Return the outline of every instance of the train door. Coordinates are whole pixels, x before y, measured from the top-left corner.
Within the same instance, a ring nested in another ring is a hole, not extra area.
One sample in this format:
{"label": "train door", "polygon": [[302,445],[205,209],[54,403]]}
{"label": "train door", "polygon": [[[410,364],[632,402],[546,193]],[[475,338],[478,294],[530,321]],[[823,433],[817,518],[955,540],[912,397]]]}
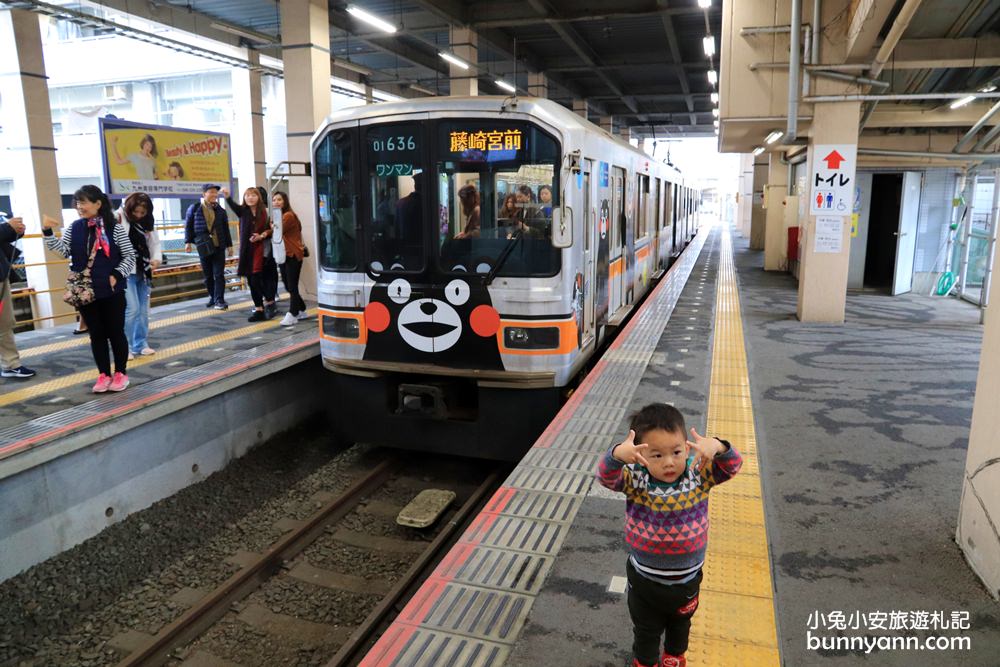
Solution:
{"label": "train door", "polygon": [[591,176],[593,164],[592,160],[584,160],[583,180],[584,238],[583,283],[582,288],[584,317],[583,330],[581,334],[581,349],[585,348],[594,337],[595,319],[595,299],[597,280],[597,265],[595,259],[595,249],[598,245],[597,212],[592,196],[591,187]]}
{"label": "train door", "polygon": [[598,174],[594,200],[596,202],[594,242],[595,255],[594,268],[594,288],[593,293],[594,317],[598,341],[604,337],[604,328],[610,318],[611,282],[610,266],[611,260],[611,234],[615,226],[612,222],[613,201],[609,162],[598,162]]}
{"label": "train door", "polygon": [[680,227],[680,207],[681,191],[679,185],[673,183],[672,188],[673,195],[672,199],[672,242],[671,255],[675,257],[679,255],[681,250]]}
{"label": "train door", "polygon": [[655,274],[660,264],[660,232],[662,221],[662,198],[661,180],[655,177],[653,205],[654,209],[652,218],[651,245],[649,264],[650,275]]}
{"label": "train door", "polygon": [[613,167],[612,184],[612,199],[611,203],[612,221],[610,228],[610,292],[609,313],[613,316],[625,301],[625,291],[623,247],[625,242],[626,230],[625,170],[619,167]]}
{"label": "train door", "polygon": [[625,176],[625,220],[622,256],[623,256],[623,304],[631,304],[634,300],[634,287],[637,267],[636,256],[636,242],[640,237],[639,227],[643,214],[643,205],[641,181],[641,175],[632,181]]}

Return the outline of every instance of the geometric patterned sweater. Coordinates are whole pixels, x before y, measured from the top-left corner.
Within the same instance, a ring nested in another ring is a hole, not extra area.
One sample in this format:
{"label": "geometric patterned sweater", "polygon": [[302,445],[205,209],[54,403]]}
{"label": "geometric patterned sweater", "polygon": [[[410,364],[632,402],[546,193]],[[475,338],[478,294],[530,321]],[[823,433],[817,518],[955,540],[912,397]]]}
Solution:
{"label": "geometric patterned sweater", "polygon": [[614,444],[598,464],[597,480],[608,489],[625,493],[627,501],[626,510],[625,535],[631,558],[641,573],[657,578],[681,580],[693,577],[704,561],[709,527],[708,494],[712,487],[729,479],[738,472],[742,464],[742,457],[727,441],[721,440],[729,449],[719,454],[699,472],[689,463],[680,477],[671,484],[654,479],[645,467],[638,463],[626,465],[612,456]]}

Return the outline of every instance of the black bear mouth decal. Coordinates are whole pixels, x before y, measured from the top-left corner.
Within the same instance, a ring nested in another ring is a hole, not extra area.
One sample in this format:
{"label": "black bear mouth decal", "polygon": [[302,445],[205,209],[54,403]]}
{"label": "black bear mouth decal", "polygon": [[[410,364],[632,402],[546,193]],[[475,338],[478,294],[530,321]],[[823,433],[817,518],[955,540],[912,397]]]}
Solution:
{"label": "black bear mouth decal", "polygon": [[462,333],[462,323],[457,311],[447,302],[431,298],[426,298],[409,302],[400,313],[398,320],[398,330],[404,341],[415,349],[426,352],[441,352],[450,348],[458,342]]}
{"label": "black bear mouth decal", "polygon": [[414,322],[408,324],[402,325],[411,331],[420,336],[428,338],[435,338],[445,335],[457,327],[448,324],[437,322]]}

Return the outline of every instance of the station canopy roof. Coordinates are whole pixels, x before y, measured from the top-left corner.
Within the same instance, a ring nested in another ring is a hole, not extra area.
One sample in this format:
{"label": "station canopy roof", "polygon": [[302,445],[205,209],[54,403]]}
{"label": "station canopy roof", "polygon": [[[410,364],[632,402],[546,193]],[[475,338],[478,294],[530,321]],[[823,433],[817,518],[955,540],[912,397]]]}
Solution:
{"label": "station canopy roof", "polygon": [[[722,0],[713,0],[709,9],[700,8],[698,0],[399,0],[353,0],[349,2],[329,2],[330,51],[335,63],[367,78],[374,87],[409,96],[449,95],[449,65],[438,54],[449,50],[451,28],[471,28],[478,36],[478,61],[475,65],[481,94],[506,94],[494,84],[495,80],[516,81],[520,95],[528,94],[528,72],[546,74],[549,87],[548,97],[571,107],[574,100],[587,100],[590,120],[612,116],[615,130],[630,126],[634,136],[713,135],[712,94],[716,87],[708,81],[707,72],[717,67],[717,55],[709,59],[702,43],[707,34],[713,36],[716,50],[720,45]],[[18,6],[57,15],[44,7],[62,6],[84,12],[90,3],[104,10],[120,5],[119,12],[136,11],[136,5],[150,5],[142,13],[154,16],[162,6],[199,18],[198,24],[217,22],[260,50],[264,54],[280,58],[281,21],[279,4],[273,0],[134,0],[95,3],[50,1],[0,2],[0,6]],[[395,34],[385,34],[349,14],[348,6],[358,7],[395,25]]]}

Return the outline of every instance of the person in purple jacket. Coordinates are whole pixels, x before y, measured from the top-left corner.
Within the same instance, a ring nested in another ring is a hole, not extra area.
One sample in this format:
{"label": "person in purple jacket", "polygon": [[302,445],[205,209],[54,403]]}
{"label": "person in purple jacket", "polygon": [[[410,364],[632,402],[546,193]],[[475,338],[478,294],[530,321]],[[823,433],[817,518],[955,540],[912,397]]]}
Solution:
{"label": "person in purple jacket", "polygon": [[[693,427],[690,431],[692,440],[687,440],[684,418],[678,410],[665,404],[649,404],[632,416],[629,433],[625,440],[611,447],[598,464],[597,479],[604,487],[626,494],[625,536],[629,551],[626,567],[628,582],[628,606],[633,625],[633,667],[685,667],[691,619],[697,608],[709,528],[708,495],[711,488],[735,476],[742,464],[742,457],[727,441],[700,436]],[[691,449],[698,454],[697,462],[688,460]],[[664,642],[662,656],[660,652],[661,636]]]}

